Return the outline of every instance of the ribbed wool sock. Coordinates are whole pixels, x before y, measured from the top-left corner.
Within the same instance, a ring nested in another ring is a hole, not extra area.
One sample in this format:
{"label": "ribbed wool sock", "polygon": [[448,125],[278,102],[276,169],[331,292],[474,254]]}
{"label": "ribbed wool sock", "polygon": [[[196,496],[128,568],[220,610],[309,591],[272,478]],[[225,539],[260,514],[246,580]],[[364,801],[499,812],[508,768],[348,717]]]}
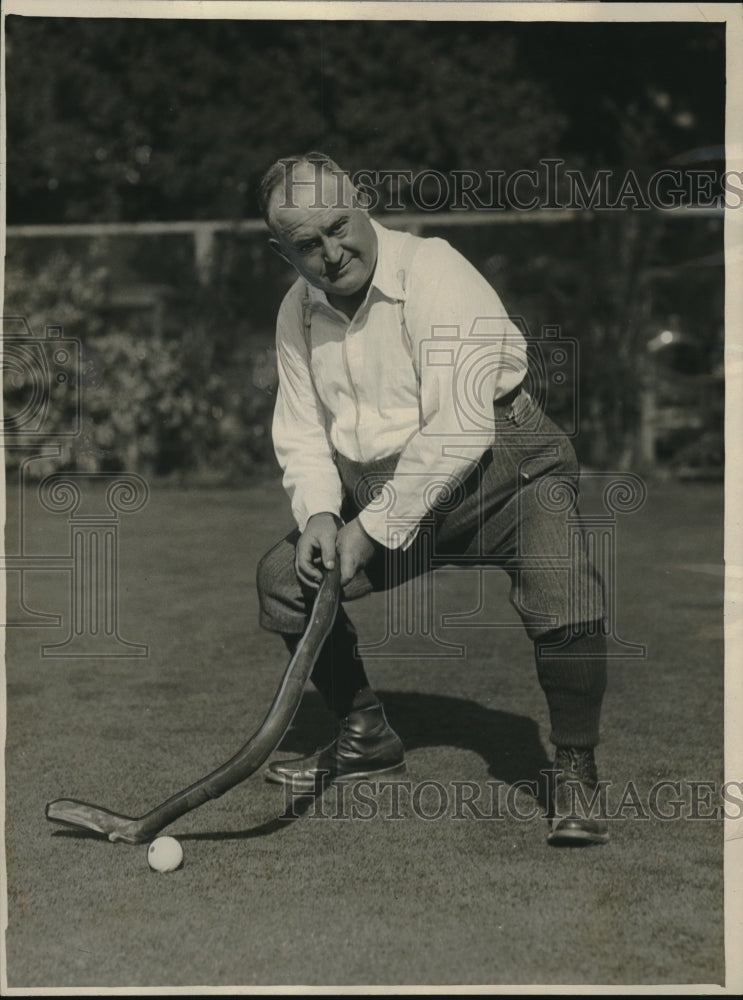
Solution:
{"label": "ribbed wool sock", "polygon": [[602,702],[607,680],[606,656],[607,642],[599,621],[582,625],[573,625],[551,632],[534,642],[538,680],[547,698],[551,725],[550,741],[556,746],[593,747],[599,743],[599,725]]}
{"label": "ribbed wool sock", "polygon": [[[360,658],[354,655],[354,647],[358,639],[356,631],[344,610],[340,608],[332,631],[321,650],[310,678],[330,709],[340,720],[352,711],[377,705],[379,701],[370,685]],[[282,635],[289,650],[293,655],[300,637],[296,635]]]}

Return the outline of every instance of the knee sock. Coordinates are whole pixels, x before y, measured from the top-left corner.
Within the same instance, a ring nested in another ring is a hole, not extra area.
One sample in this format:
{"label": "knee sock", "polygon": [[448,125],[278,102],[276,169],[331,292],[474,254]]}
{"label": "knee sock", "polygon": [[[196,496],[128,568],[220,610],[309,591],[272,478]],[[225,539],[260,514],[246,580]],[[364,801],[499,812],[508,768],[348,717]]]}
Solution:
{"label": "knee sock", "polygon": [[[333,629],[321,650],[310,678],[328,706],[340,720],[349,714],[349,712],[379,704],[378,699],[370,686],[361,659],[354,655],[354,647],[357,641],[357,634],[353,625],[341,607],[338,612]],[[291,654],[295,650],[300,636],[284,634],[283,638]]]}
{"label": "knee sock", "polygon": [[[571,626],[551,632],[535,641],[535,652],[538,680],[547,698],[551,725],[550,741],[555,745],[585,748],[597,746],[599,739],[599,726],[601,707],[607,679],[606,658],[606,638],[599,622]],[[558,650],[553,647],[564,640],[568,641]],[[545,652],[553,652],[552,656],[545,656]]]}

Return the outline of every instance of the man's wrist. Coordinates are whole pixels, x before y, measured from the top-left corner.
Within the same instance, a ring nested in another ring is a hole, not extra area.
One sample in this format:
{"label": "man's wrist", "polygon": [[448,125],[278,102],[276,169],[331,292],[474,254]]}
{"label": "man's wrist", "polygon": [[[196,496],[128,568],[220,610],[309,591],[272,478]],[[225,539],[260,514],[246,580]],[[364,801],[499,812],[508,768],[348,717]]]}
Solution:
{"label": "man's wrist", "polygon": [[[370,514],[370,512],[365,509],[360,512],[357,518],[359,524],[363,532],[377,548],[391,548],[387,543],[386,536],[383,540],[375,529],[379,527],[378,522],[379,519]],[[363,521],[368,518],[368,526]]]}
{"label": "man's wrist", "polygon": [[336,527],[340,528],[344,523],[338,514],[331,511],[322,511],[311,514],[306,523],[308,524],[316,518],[331,518],[333,521]]}
{"label": "man's wrist", "polygon": [[365,509],[360,512],[358,519],[360,524],[364,531],[375,544],[382,548],[393,550],[399,549],[403,550],[409,548],[419,532],[419,524],[407,529],[401,525],[392,526],[388,520],[386,512],[375,512]]}
{"label": "man's wrist", "polygon": [[356,520],[363,535],[373,546],[375,549],[384,547],[378,540],[367,531],[364,525],[359,517],[357,517]]}

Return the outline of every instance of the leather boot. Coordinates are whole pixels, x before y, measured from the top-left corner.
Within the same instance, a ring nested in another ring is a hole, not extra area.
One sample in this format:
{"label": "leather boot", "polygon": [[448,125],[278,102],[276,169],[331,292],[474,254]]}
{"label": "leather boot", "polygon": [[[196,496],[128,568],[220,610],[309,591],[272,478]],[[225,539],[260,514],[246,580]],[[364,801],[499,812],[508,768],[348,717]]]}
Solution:
{"label": "leather boot", "polygon": [[[551,820],[551,831],[548,836],[548,843],[553,846],[575,847],[606,843],[609,838],[607,822],[602,816],[600,808],[591,804],[598,786],[598,780],[593,748],[557,747],[554,766],[556,772]],[[595,799],[600,803],[600,796]]]}
{"label": "leather boot", "polygon": [[379,776],[386,777],[404,772],[404,748],[400,739],[387,722],[382,705],[378,704],[352,711],[341,721],[339,734],[332,743],[311,755],[270,764],[266,773],[266,780],[291,785],[295,792],[312,792],[332,781],[366,779]]}

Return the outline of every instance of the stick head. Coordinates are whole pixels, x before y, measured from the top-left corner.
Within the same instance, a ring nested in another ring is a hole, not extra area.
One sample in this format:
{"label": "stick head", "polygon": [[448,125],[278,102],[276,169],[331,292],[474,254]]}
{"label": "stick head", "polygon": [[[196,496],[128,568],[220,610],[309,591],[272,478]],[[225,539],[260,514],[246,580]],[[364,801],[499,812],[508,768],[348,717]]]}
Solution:
{"label": "stick head", "polygon": [[75,829],[88,831],[106,837],[111,841],[121,841],[132,844],[144,843],[149,839],[148,834],[140,830],[138,821],[130,817],[119,815],[97,806],[70,799],[60,799],[46,804],[46,817],[49,821],[58,823]]}

